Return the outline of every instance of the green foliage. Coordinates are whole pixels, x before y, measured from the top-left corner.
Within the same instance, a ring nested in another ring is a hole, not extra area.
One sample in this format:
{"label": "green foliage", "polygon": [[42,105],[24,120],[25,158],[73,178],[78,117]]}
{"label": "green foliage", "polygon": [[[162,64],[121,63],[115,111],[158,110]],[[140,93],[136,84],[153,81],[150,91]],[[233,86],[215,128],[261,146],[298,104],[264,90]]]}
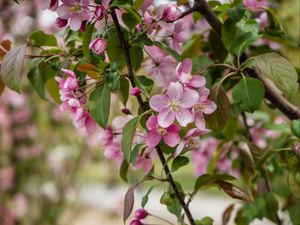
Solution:
{"label": "green foliage", "polygon": [[121,101],[124,106],[126,106],[128,100],[129,94],[129,81],[124,77],[126,76],[120,76],[120,85],[119,96]]}
{"label": "green foliage", "polygon": [[30,45],[37,46],[57,46],[57,41],[55,36],[47,34],[42,31],[37,31],[33,33],[32,33],[30,37],[28,42]]}
{"label": "green foliage", "polygon": [[195,221],[196,225],[213,225],[214,220],[212,218],[208,217],[205,217],[200,220],[197,220]]}
{"label": "green foliage", "polygon": [[86,25],[86,32],[85,30],[83,39],[82,44],[82,49],[84,56],[87,60],[91,61],[92,57],[91,50],[90,52],[89,46],[91,42],[92,38],[93,31],[94,27],[94,23],[90,23]]}
{"label": "green foliage", "polygon": [[227,15],[228,13],[229,18],[235,21],[240,21],[243,17],[245,13],[245,9],[243,5],[244,4],[239,4],[227,10]]}
{"label": "green foliage", "polygon": [[186,165],[189,163],[189,159],[187,157],[183,156],[179,156],[175,158],[172,163],[171,170],[173,172],[177,171],[177,170]]}
{"label": "green foliage", "polygon": [[300,138],[300,119],[298,120],[293,120],[291,123],[291,130],[293,134],[299,138]]}
{"label": "green foliage", "polygon": [[148,78],[145,76],[136,76],[134,77],[136,85],[142,90],[143,90],[144,93],[149,94],[152,90],[154,84],[153,80]]}
{"label": "green foliage", "polygon": [[120,168],[119,174],[123,181],[128,182],[127,174],[129,167],[129,165],[127,161],[125,160],[123,160]]}
{"label": "green foliage", "polygon": [[91,93],[90,98],[88,104],[89,111],[92,117],[101,127],[105,129],[106,128],[109,117],[110,111],[110,104],[111,92],[107,84],[105,84],[98,87]]}
{"label": "green foliage", "polygon": [[167,45],[165,43],[161,42],[154,41],[153,44],[155,45],[164,51],[169,54],[175,59],[176,59],[177,62],[180,62],[181,61],[181,57],[177,52],[172,49]]}
{"label": "green foliage", "polygon": [[9,88],[15,91],[19,92],[20,90],[20,82],[23,69],[23,62],[25,57],[26,49],[26,45],[25,45],[14,48],[5,55],[1,64],[1,78],[4,84]]}
{"label": "green foliage", "polygon": [[289,99],[298,91],[299,85],[297,81],[298,77],[297,73],[294,67],[290,64],[288,60],[276,53],[267,53],[253,57],[255,61],[255,65],[254,67],[257,73],[259,73],[273,82],[279,90],[281,90],[284,96]]}
{"label": "green foliage", "polygon": [[226,181],[235,180],[236,178],[227,174],[204,174],[197,178],[197,179],[194,185],[194,190],[198,190],[202,188],[216,184],[219,181]]}
{"label": "green foliage", "polygon": [[235,103],[239,105],[242,109],[248,112],[253,112],[258,109],[264,97],[264,92],[265,92],[263,83],[259,80],[254,78],[244,77],[243,77],[241,81],[237,84],[235,86],[232,93],[233,99]]}
{"label": "green foliage", "polygon": [[131,157],[131,151],[133,139],[136,131],[136,129],[140,119],[140,116],[136,116],[127,123],[124,127],[122,131],[123,132],[122,139],[122,143],[121,143],[123,154],[124,152],[124,157],[128,163],[130,163]]}

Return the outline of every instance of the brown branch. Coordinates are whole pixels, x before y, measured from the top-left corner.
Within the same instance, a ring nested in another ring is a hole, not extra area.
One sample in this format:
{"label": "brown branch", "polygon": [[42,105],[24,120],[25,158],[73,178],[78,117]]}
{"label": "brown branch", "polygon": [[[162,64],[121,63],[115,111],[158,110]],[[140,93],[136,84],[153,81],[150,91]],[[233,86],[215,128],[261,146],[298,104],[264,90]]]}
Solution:
{"label": "brown branch", "polygon": [[[300,108],[299,108],[291,103],[280,94],[276,87],[275,87],[266,79],[262,76],[259,74],[252,71],[252,73],[250,70],[249,74],[259,79],[263,82],[265,87],[266,93],[265,95],[267,99],[283,113],[290,119],[299,119],[300,117]],[[195,0],[195,4],[193,8],[196,8],[204,17],[210,25],[216,32],[221,38],[222,33],[221,35],[222,24],[217,17],[213,12],[210,7],[205,0]],[[245,60],[247,59],[247,55],[243,55],[242,57],[244,61]]]}
{"label": "brown branch", "polygon": [[[167,177],[169,183],[173,190],[175,195],[182,207],[187,217],[187,218],[191,225],[195,225],[195,223],[187,204],[185,202],[184,198],[178,189],[171,173],[169,168],[167,164],[161,148],[157,145],[156,150],[157,152],[161,162],[163,166],[163,169]],[[129,47],[124,37],[114,8],[111,9],[111,14],[121,45],[123,49],[124,54],[127,67],[128,71],[128,77],[132,86],[134,87],[136,86],[134,78],[134,72],[132,66],[129,49]],[[145,103],[142,98],[141,95],[137,95],[136,97],[141,108],[142,108],[143,112],[146,112],[149,108],[148,104],[145,104]]]}

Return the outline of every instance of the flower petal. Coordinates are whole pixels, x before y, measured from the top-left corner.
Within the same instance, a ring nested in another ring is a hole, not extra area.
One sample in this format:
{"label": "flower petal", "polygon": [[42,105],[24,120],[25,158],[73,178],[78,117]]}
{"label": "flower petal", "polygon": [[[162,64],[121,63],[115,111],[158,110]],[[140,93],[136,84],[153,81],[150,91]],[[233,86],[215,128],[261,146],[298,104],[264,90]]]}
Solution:
{"label": "flower petal", "polygon": [[188,85],[189,85],[195,88],[199,88],[204,87],[206,83],[206,79],[202,76],[197,75],[193,75],[191,80],[189,81]]}
{"label": "flower petal", "polygon": [[169,100],[166,96],[162,95],[154,95],[150,100],[149,105],[150,103],[150,107],[154,110],[158,112],[162,110],[164,108],[166,108],[169,101]]}
{"label": "flower petal", "polygon": [[205,123],[202,112],[197,112],[199,113],[195,113],[195,124],[197,127],[198,128],[202,130],[203,129],[205,129]]}
{"label": "flower petal", "polygon": [[175,118],[175,113],[171,110],[167,108],[163,110],[158,114],[158,123],[161,127],[166,128],[168,127],[174,122]]}
{"label": "flower petal", "polygon": [[203,107],[202,112],[205,114],[209,114],[213,113],[216,109],[217,108],[216,104],[213,101],[207,100],[204,101],[200,103],[204,106]]}
{"label": "flower petal", "polygon": [[180,108],[180,109],[176,111],[176,114],[175,112],[177,122],[183,127],[184,127],[188,124],[194,121],[194,115],[190,110],[182,108]]}
{"label": "flower petal", "polygon": [[147,120],[146,125],[147,129],[152,130],[156,129],[158,124],[157,120],[157,116],[152,116]]}
{"label": "flower petal", "polygon": [[189,108],[193,107],[198,101],[199,99],[199,93],[198,95],[197,91],[196,91],[188,88],[187,87],[184,91],[182,96],[179,101],[180,105],[184,108]]}
{"label": "flower petal", "polygon": [[176,69],[176,73],[178,77],[179,76],[183,73],[186,74],[190,74],[192,70],[192,60],[188,58],[184,59],[180,64],[179,63]]}
{"label": "flower petal", "polygon": [[77,16],[73,16],[70,21],[70,29],[74,31],[76,31],[80,29],[82,20],[81,19],[79,15],[75,15]]}
{"label": "flower petal", "polygon": [[171,147],[175,147],[180,141],[180,138],[178,133],[172,132],[167,132],[164,136],[163,134],[163,138],[162,136],[164,142],[169,146]]}
{"label": "flower petal", "polygon": [[59,17],[61,17],[63,19],[68,19],[72,17],[72,14],[70,12],[70,6],[66,4],[63,4],[59,6],[56,11]]}
{"label": "flower petal", "polygon": [[148,147],[152,148],[158,145],[161,139],[161,135],[156,132],[156,130],[154,130],[150,131],[147,135],[146,139],[146,143]]}
{"label": "flower petal", "polygon": [[177,99],[179,100],[182,96],[183,92],[183,88],[181,84],[178,82],[171,82],[168,87],[167,90],[166,94],[167,94],[170,99]]}

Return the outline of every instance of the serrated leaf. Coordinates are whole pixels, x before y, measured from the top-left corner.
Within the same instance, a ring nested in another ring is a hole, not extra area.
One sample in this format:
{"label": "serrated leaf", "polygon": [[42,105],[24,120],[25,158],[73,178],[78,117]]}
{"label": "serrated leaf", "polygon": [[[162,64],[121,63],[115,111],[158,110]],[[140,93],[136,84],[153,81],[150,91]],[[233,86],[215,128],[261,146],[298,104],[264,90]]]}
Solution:
{"label": "serrated leaf", "polygon": [[128,163],[130,163],[131,157],[131,151],[133,140],[136,130],[138,123],[140,119],[140,116],[137,116],[132,119],[124,126],[122,131],[123,135],[122,136],[122,140],[121,144],[124,157]]}
{"label": "serrated leaf", "polygon": [[296,71],[294,67],[290,63],[290,62],[278,54],[276,53],[267,53],[253,57],[255,61],[255,65],[254,67],[257,73],[259,73],[273,82],[279,90],[281,90],[284,96],[289,99],[296,93],[299,87],[298,81],[298,76]]}
{"label": "serrated leaf", "polygon": [[179,156],[175,158],[172,163],[171,170],[173,172],[177,171],[180,168],[188,164],[189,163],[189,159],[187,157],[183,156]]}
{"label": "serrated leaf", "polygon": [[91,93],[90,98],[88,104],[89,111],[92,117],[101,127],[105,129],[106,128],[109,117],[110,111],[110,106],[111,92],[107,84],[105,84],[98,87]]}
{"label": "serrated leaf", "polygon": [[123,219],[124,225],[126,221],[129,217],[133,209],[134,203],[134,194],[135,186],[131,186],[126,193],[124,199],[124,204],[123,215]]}
{"label": "serrated leaf", "polygon": [[249,112],[253,112],[259,108],[262,101],[263,100],[265,91],[263,83],[259,80],[254,78],[244,77],[243,78],[240,82],[235,85],[232,94],[234,102],[240,106],[243,110]]}
{"label": "serrated leaf", "polygon": [[15,91],[19,92],[20,90],[20,82],[23,68],[23,64],[25,56],[26,50],[26,45],[25,45],[14,48],[5,55],[1,64],[1,76],[2,80],[7,87]]}

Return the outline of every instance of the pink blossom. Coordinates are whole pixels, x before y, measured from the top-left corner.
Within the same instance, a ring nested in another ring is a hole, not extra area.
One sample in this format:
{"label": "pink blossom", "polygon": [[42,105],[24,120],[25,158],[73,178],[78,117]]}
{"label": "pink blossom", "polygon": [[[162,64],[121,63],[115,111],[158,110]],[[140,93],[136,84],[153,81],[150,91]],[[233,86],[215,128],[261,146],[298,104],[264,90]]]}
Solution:
{"label": "pink blossom", "polygon": [[42,9],[49,9],[53,11],[56,11],[57,7],[58,9],[59,0],[43,0],[42,3]]}
{"label": "pink blossom", "polygon": [[90,18],[90,11],[88,7],[88,6],[90,2],[89,0],[62,0],[63,4],[61,5],[57,8],[57,12],[60,18],[68,20],[69,18],[70,20],[70,28],[75,31],[79,30],[81,26],[82,21],[89,20]]}
{"label": "pink blossom", "polygon": [[130,224],[131,225],[146,225],[140,221],[141,220],[135,219],[131,221]]}
{"label": "pink blossom", "polygon": [[155,111],[159,112],[158,117],[158,122],[161,127],[166,128],[170,126],[176,119],[179,124],[184,127],[189,123],[194,122],[194,116],[190,109],[196,104],[199,99],[199,94],[195,90],[189,89],[184,89],[182,85],[178,82],[171,82],[168,87],[165,95],[154,95],[150,100],[150,107]]}
{"label": "pink blossom", "polygon": [[146,143],[148,147],[152,148],[158,145],[162,138],[165,143],[171,147],[174,147],[179,143],[180,139],[179,135],[180,127],[177,127],[179,126],[173,124],[169,126],[166,128],[159,126],[158,121],[158,117],[156,116],[151,116],[147,121],[146,126],[149,131],[146,138]]}
{"label": "pink blossom", "polygon": [[148,55],[150,59],[146,60],[146,67],[148,71],[149,76],[153,78],[157,86],[166,88],[169,84],[171,82],[176,80],[175,70],[176,64],[176,62],[174,58],[169,55],[168,55],[159,48],[155,46],[145,46],[145,50]]}
{"label": "pink blossom", "polygon": [[63,28],[64,27],[68,24],[68,20],[60,18],[61,17],[57,17],[55,21],[56,26],[59,28]]}
{"label": "pink blossom", "polygon": [[216,104],[212,101],[207,99],[207,98],[209,94],[209,90],[205,88],[201,88],[203,89],[200,89],[200,97],[198,103],[193,107],[193,111],[195,115],[195,125],[200,129],[204,129],[205,127],[205,123],[204,119],[203,114],[209,114],[213,113],[216,109],[217,108]]}
{"label": "pink blossom", "polygon": [[143,153],[140,153],[137,158],[135,166],[132,168],[137,169],[143,169],[145,174],[149,173],[153,166],[153,161],[154,153],[153,149],[147,148],[146,149]]}
{"label": "pink blossom", "polygon": [[244,6],[254,12],[260,12],[264,10],[263,8],[265,8],[269,6],[269,4],[268,0],[243,0],[243,2]]}
{"label": "pink blossom", "polygon": [[96,54],[100,55],[104,53],[106,49],[106,40],[102,38],[96,38],[90,43],[89,48],[91,50]]}
{"label": "pink blossom", "polygon": [[[175,4],[166,4],[164,5],[160,5],[158,10],[160,10],[162,11],[162,15],[161,16],[163,20],[167,22],[171,22],[177,20],[181,15],[181,11],[177,5]],[[158,14],[160,14],[159,11]]]}
{"label": "pink blossom", "polygon": [[176,72],[178,80],[184,85],[191,88],[200,88],[205,86],[206,82],[205,78],[203,76],[197,75],[191,75],[192,67],[192,60],[188,58],[186,58],[179,64],[178,65],[176,69]]}
{"label": "pink blossom", "polygon": [[25,196],[21,193],[17,193],[14,197],[14,212],[15,216],[19,219],[21,219],[25,216],[28,211],[28,202]]}
{"label": "pink blossom", "polygon": [[4,191],[8,190],[13,187],[14,183],[15,171],[13,167],[7,167],[0,169],[0,190],[4,190]]}
{"label": "pink blossom", "polygon": [[141,208],[137,210],[136,210],[135,214],[135,218],[138,219],[144,219],[149,215],[147,211],[145,209]]}
{"label": "pink blossom", "polygon": [[177,156],[181,153],[184,148],[185,147],[186,147],[190,150],[194,150],[198,148],[199,146],[199,136],[200,136],[209,132],[211,131],[207,129],[203,129],[201,130],[197,128],[192,128],[194,129],[190,129],[186,134],[183,139],[177,147],[176,149],[175,156]]}
{"label": "pink blossom", "polygon": [[94,12],[94,15],[97,20],[102,20],[107,14],[106,8],[102,5],[97,5]]}
{"label": "pink blossom", "polygon": [[130,94],[130,95],[135,96],[139,95],[141,93],[141,89],[138,87],[133,87],[132,89],[131,87]]}

